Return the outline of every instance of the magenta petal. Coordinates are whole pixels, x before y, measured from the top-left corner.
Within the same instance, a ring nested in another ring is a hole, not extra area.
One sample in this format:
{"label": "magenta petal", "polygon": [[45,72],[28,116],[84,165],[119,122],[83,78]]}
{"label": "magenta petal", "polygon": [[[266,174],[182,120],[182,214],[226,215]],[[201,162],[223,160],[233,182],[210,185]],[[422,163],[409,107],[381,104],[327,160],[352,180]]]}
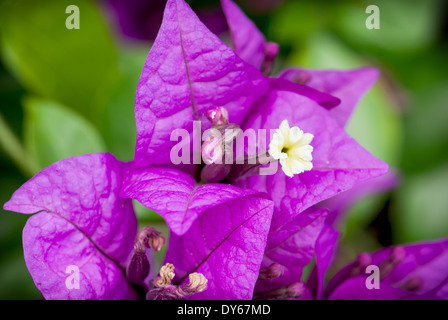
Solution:
{"label": "magenta petal", "polygon": [[[123,164],[109,154],[90,154],[65,159],[45,168],[16,191],[9,202],[4,205],[4,209],[29,214],[39,212],[28,220],[23,232],[24,255],[27,266],[38,288],[47,299],[127,299],[134,293],[124,278],[124,266],[132,249],[137,229],[137,222],[130,199],[117,197],[121,186]],[[80,268],[80,290],[68,290],[65,285],[66,269],[68,265],[75,265]]]}
{"label": "magenta petal", "polygon": [[370,195],[391,190],[399,184],[400,177],[397,171],[391,170],[386,174],[357,184],[356,188],[353,188],[335,196],[316,205],[319,208],[327,208],[330,212],[328,217],[326,223],[330,225],[335,225],[339,220],[343,218],[350,208],[352,206],[361,199]]}
{"label": "magenta petal", "polygon": [[328,300],[399,300],[409,298],[413,294],[403,289],[396,288],[386,285],[381,285],[379,289],[368,289],[366,286],[366,276],[357,276],[346,281],[333,292],[328,298]]}
{"label": "magenta petal", "polygon": [[294,82],[304,78],[309,79],[306,83],[306,85],[316,89],[330,94],[340,98],[341,103],[338,107],[331,110],[331,112],[341,126],[345,126],[359,101],[377,80],[379,73],[377,69],[368,67],[350,70],[314,70],[299,68],[290,68],[283,71],[279,76],[279,78],[287,79]]}
{"label": "magenta petal", "polygon": [[192,299],[251,299],[263,256],[272,213],[272,201],[251,196],[231,201],[209,209],[203,213],[183,236],[171,235],[168,246],[168,251],[165,261],[174,264],[176,276],[173,280],[177,283],[188,282],[188,275],[193,272],[202,273],[208,280],[208,287],[204,292],[193,295]]}
{"label": "magenta petal", "polygon": [[298,216],[279,228],[271,228],[268,237],[268,241],[265,252],[265,256],[263,260],[262,267],[267,267],[275,262],[285,267],[284,275],[276,279],[264,280],[257,281],[256,291],[263,291],[286,286],[292,283],[301,281],[303,268],[311,262],[314,254],[316,241],[324,225],[326,216],[328,212],[327,210],[319,210],[300,214]]}
{"label": "magenta petal", "polygon": [[259,70],[261,66],[264,58],[264,50],[266,41],[264,35],[260,32],[256,26],[232,0],[221,0],[222,7],[230,30],[232,42],[235,52],[245,61]]}
{"label": "magenta petal", "polygon": [[341,103],[340,99],[325,92],[319,91],[309,86],[293,82],[285,79],[279,78],[269,78],[269,81],[271,90],[282,90],[294,92],[298,94],[306,97],[316,102],[320,105],[329,110],[337,106]]}
{"label": "magenta petal", "polygon": [[339,232],[329,225],[325,224],[316,242],[315,251],[316,265],[308,280],[308,286],[313,289],[314,297],[319,300],[322,299],[325,282],[326,275],[331,263],[333,260],[336,250],[339,236]]}
{"label": "magenta petal", "polygon": [[204,115],[210,108],[218,106],[227,107],[231,123],[241,123],[253,104],[268,91],[268,84],[261,73],[238,57],[234,51],[222,42],[200,22],[198,18],[183,0],[168,0],[164,14],[163,22],[153,46],[148,56],[137,87],[135,112],[137,132],[135,163],[139,168],[151,164],[170,164],[170,150],[178,141],[170,141],[171,132],[176,129],[184,129],[191,133],[193,127],[192,120],[204,120],[203,129],[210,126]]}
{"label": "magenta petal", "polygon": [[[124,270],[109,256],[71,222],[56,214],[44,211],[29,218],[23,230],[23,238],[24,256],[27,267],[37,287],[47,300],[78,299],[99,299],[103,300],[118,299],[137,299],[137,296],[125,278]],[[66,282],[73,271],[69,268],[75,266],[79,271],[79,289],[68,289]]]}
{"label": "magenta petal", "polygon": [[341,128],[329,112],[307,98],[291,92],[277,90],[272,92],[260,101],[246,121],[243,128],[263,129],[277,129],[283,120],[287,119],[291,127],[296,125],[305,132],[313,134],[314,138],[311,144],[314,148],[313,153],[313,169],[290,178],[284,174],[279,165],[279,169],[274,175],[254,175],[236,183],[240,186],[257,190],[269,194],[274,202],[279,214],[275,213],[272,224],[274,228],[282,224],[309,207],[319,202],[351,188],[359,182],[385,174],[388,170],[388,165],[373,156],[362,147]]}
{"label": "magenta petal", "polygon": [[[394,269],[389,276],[384,279],[384,283],[397,287],[404,285],[409,279],[417,277],[422,280],[422,287],[415,291],[420,295],[433,295],[433,299],[448,299],[448,238],[436,241],[405,245],[403,247],[406,253],[405,259]],[[372,263],[378,263],[391,252],[392,248],[387,248],[372,254]]]}
{"label": "magenta petal", "polygon": [[136,199],[148,208],[153,210],[160,214],[166,221],[172,232],[181,235],[188,231],[193,222],[206,210],[210,208],[235,199],[242,198],[255,194],[257,191],[249,190],[244,190],[234,186],[225,184],[213,184],[198,185],[194,179],[185,173],[178,170],[164,168],[148,167],[143,169],[139,169],[131,172],[127,178],[120,195],[126,197]]}

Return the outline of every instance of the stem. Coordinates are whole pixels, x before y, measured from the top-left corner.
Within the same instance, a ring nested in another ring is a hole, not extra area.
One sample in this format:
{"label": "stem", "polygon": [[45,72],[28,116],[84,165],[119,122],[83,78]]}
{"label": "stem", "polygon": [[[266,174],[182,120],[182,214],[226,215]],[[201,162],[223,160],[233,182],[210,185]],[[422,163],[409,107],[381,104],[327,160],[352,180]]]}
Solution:
{"label": "stem", "polygon": [[33,176],[35,172],[35,166],[33,166],[27,153],[19,140],[10,128],[4,118],[2,114],[0,114],[0,145],[10,159],[14,162],[17,167],[22,173],[26,178]]}

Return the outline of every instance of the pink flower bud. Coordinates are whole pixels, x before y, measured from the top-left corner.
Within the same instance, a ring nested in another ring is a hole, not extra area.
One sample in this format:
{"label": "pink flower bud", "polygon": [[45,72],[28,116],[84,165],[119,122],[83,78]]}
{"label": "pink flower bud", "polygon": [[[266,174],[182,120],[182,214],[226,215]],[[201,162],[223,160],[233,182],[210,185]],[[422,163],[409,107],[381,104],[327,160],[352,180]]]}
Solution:
{"label": "pink flower bud", "polygon": [[206,115],[207,117],[211,122],[213,127],[225,125],[228,123],[228,112],[226,108],[222,107],[216,107],[207,111]]}

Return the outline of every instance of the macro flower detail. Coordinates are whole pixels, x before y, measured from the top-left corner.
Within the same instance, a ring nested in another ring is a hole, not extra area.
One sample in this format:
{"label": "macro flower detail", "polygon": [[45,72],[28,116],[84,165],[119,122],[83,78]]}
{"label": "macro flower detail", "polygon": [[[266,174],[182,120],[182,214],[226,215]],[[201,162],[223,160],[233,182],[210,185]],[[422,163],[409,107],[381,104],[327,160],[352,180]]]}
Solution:
{"label": "macro flower detail", "polygon": [[314,136],[311,134],[305,133],[297,126],[290,128],[287,120],[283,120],[279,127],[273,135],[273,137],[269,146],[269,153],[274,159],[279,160],[283,171],[287,176],[291,177],[295,174],[299,174],[305,171],[308,171],[312,169],[312,154],[313,148],[310,144]]}
{"label": "macro flower detail", "polygon": [[[339,234],[327,220],[331,210],[319,204],[370,179],[384,175],[390,167],[372,155],[347,134],[343,128],[357,102],[376,78],[376,71],[338,72],[333,76],[293,69],[288,75],[268,78],[280,47],[267,41],[255,26],[231,0],[223,0],[222,4],[228,21],[235,50],[231,49],[205,27],[184,0],[168,0],[159,32],[145,62],[136,90],[135,113],[137,136],[134,160],[128,163],[119,162],[110,154],[93,154],[65,159],[43,170],[19,189],[5,206],[7,210],[36,214],[30,218],[24,231],[25,261],[37,285],[47,299],[248,299],[306,299],[324,296],[324,276],[333,257]],[[176,130],[201,135],[209,129],[221,132],[229,128],[243,131],[277,131],[263,143],[255,143],[255,152],[245,147],[231,159],[251,159],[262,153],[280,161],[282,170],[263,176],[258,171],[263,164],[256,163],[247,171],[244,163],[220,163],[229,143],[238,138],[236,134],[202,141],[187,140],[188,161],[177,163],[172,162],[171,152],[176,144],[171,135]],[[137,231],[137,222],[131,199],[158,213],[165,221],[170,231],[164,263],[158,275],[151,274],[151,251],[159,251],[165,243],[165,237],[150,226]],[[65,265],[80,266],[82,291],[72,292],[64,288]],[[315,283],[305,283],[302,278],[304,268],[312,262],[314,255],[316,259]],[[401,259],[393,259],[385,268],[394,269]],[[193,122],[201,125],[199,132],[195,132]],[[196,162],[194,149],[199,151],[200,160]],[[237,33],[239,24],[244,32]],[[418,279],[411,284],[416,288]],[[357,81],[363,75],[365,81]]]}

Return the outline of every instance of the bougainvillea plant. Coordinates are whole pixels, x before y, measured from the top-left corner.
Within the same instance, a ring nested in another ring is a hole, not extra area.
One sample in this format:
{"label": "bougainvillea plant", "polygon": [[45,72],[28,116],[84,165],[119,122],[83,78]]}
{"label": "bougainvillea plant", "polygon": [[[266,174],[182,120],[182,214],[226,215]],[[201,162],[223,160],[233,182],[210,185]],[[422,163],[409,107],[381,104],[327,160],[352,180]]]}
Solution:
{"label": "bougainvillea plant", "polygon": [[[333,257],[338,235],[332,224],[339,212],[334,197],[388,171],[388,165],[370,154],[345,132],[344,127],[357,103],[377,78],[378,72],[371,68],[344,71],[288,69],[276,77],[269,76],[279,46],[267,41],[255,26],[232,1],[223,0],[222,4],[232,37],[233,49],[225,44],[205,26],[183,0],[168,0],[159,32],[146,60],[136,91],[135,110],[137,138],[134,161],[125,164],[108,153],[87,154],[62,160],[44,169],[16,191],[3,209],[32,215],[23,230],[24,260],[37,287],[47,299],[280,299],[361,298],[367,296],[357,290],[362,273],[358,270],[368,262],[377,263],[387,279],[387,296],[398,298],[411,291],[423,296],[443,297],[441,287],[446,279],[432,279],[419,266],[426,268],[440,267],[437,259],[445,254],[446,243],[400,247],[363,255],[334,278],[325,289],[324,277]],[[152,270],[153,253],[165,245],[165,238],[155,229],[148,227],[139,229],[131,198],[164,217],[170,232],[164,264],[160,270]],[[243,132],[266,132],[272,133],[250,146],[234,151],[233,142],[245,141]],[[308,281],[302,279],[303,268],[311,263],[314,256],[316,264]],[[67,271],[74,267],[79,271],[79,279],[70,284]],[[266,175],[262,169],[277,163],[277,170]],[[203,133],[213,131],[220,134],[202,140]],[[223,161],[229,150],[231,162]],[[408,267],[399,267],[407,261]]]}

